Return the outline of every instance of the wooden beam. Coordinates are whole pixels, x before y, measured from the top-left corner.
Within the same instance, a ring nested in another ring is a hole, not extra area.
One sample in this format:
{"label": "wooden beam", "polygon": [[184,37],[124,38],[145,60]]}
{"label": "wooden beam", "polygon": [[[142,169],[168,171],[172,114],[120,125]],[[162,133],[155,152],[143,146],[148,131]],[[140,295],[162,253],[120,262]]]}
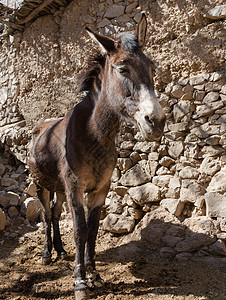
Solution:
{"label": "wooden beam", "polygon": [[24,28],[24,26],[16,24],[12,22],[8,21],[7,22],[4,18],[0,17],[0,23],[7,25],[9,27],[16,29],[23,30]]}
{"label": "wooden beam", "polygon": [[55,0],[47,0],[35,9],[24,19],[17,22],[19,24],[24,24],[30,21],[42,10],[47,6]]}

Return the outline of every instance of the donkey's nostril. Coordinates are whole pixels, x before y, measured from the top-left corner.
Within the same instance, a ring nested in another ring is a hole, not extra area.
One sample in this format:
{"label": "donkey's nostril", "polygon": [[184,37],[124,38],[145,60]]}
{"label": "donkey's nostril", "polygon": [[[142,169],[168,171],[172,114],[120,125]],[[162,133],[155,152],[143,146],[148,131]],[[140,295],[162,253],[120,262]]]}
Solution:
{"label": "donkey's nostril", "polygon": [[145,119],[149,126],[154,127],[155,125],[154,120],[148,116],[145,116]]}

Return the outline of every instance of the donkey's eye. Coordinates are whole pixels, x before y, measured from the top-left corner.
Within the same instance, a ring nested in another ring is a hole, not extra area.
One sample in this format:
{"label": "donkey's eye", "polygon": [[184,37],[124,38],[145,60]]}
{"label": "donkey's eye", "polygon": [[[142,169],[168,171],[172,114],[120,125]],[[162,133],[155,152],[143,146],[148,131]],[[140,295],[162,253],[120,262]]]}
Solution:
{"label": "donkey's eye", "polygon": [[121,74],[125,74],[129,73],[129,71],[125,66],[121,65],[117,65],[113,64],[114,69],[119,73]]}

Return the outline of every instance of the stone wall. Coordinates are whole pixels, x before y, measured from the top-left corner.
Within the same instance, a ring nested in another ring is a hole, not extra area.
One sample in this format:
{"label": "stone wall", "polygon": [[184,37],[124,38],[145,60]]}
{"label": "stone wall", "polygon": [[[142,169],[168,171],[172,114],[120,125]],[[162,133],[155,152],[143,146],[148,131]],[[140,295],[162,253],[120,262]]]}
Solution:
{"label": "stone wall", "polygon": [[[191,232],[201,231],[212,237],[207,241],[205,237],[193,248],[186,252],[198,251],[208,244],[224,245],[222,241],[226,240],[225,218],[226,214],[226,131],[225,118],[226,90],[224,68],[223,33],[224,15],[218,6],[224,1],[200,1],[196,4],[177,0],[174,4],[169,1],[99,1],[95,3],[81,0],[74,1],[64,9],[57,11],[53,15],[40,18],[28,25],[23,33],[18,32],[2,41],[0,59],[0,144],[8,160],[13,154],[17,159],[17,165],[10,168],[10,161],[2,160],[0,166],[1,189],[0,196],[0,217],[9,219],[17,216],[20,211],[25,218],[28,203],[38,202],[32,198],[35,194],[31,184],[25,194],[25,188],[31,182],[27,178],[27,172],[18,161],[25,163],[28,155],[28,143],[32,126],[41,119],[62,116],[77,101],[75,95],[77,73],[84,67],[86,58],[94,47],[83,30],[85,25],[104,34],[110,34],[132,29],[139,18],[141,10],[145,10],[148,16],[149,34],[145,51],[152,59],[156,67],[155,78],[156,92],[167,116],[165,132],[160,144],[144,142],[134,127],[124,125],[118,138],[119,152],[118,163],[113,175],[111,188],[102,215],[102,224],[105,230],[118,234],[123,233],[136,232],[149,216],[155,215],[163,209],[181,224],[185,224]],[[178,237],[177,233],[164,231],[162,235],[165,245],[177,251],[186,239],[185,235]],[[36,217],[40,217],[40,206],[34,213]],[[198,220],[195,226],[193,220]],[[169,243],[173,239],[175,243]]]}

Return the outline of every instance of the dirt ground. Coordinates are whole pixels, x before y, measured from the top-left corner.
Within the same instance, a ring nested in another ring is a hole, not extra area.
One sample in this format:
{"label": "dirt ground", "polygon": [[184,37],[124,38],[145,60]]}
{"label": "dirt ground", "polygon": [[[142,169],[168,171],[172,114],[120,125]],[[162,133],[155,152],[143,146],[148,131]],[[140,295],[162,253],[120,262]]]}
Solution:
{"label": "dirt ground", "polygon": [[[154,299],[161,300],[165,299],[190,300],[226,299],[226,271],[221,269],[216,269],[201,262],[185,262],[171,261],[161,258],[140,240],[139,251],[132,251],[134,245],[121,245],[117,242],[123,237],[117,237],[103,232],[100,227],[97,243],[97,269],[105,283],[104,287],[90,292],[90,298],[100,300],[139,299],[137,300]],[[22,299],[74,299],[73,285],[74,249],[72,230],[72,224],[70,220],[63,220],[62,230],[65,247],[68,253],[67,259],[63,260],[54,261],[56,254],[53,255],[53,262],[47,266],[43,266],[41,263],[44,235],[41,226],[38,230],[24,224],[23,220],[15,220],[13,225],[8,226],[7,231],[8,238],[2,234],[0,238],[1,243],[0,248],[0,299],[13,299],[17,300]],[[13,238],[13,232],[17,232],[18,236]]]}

